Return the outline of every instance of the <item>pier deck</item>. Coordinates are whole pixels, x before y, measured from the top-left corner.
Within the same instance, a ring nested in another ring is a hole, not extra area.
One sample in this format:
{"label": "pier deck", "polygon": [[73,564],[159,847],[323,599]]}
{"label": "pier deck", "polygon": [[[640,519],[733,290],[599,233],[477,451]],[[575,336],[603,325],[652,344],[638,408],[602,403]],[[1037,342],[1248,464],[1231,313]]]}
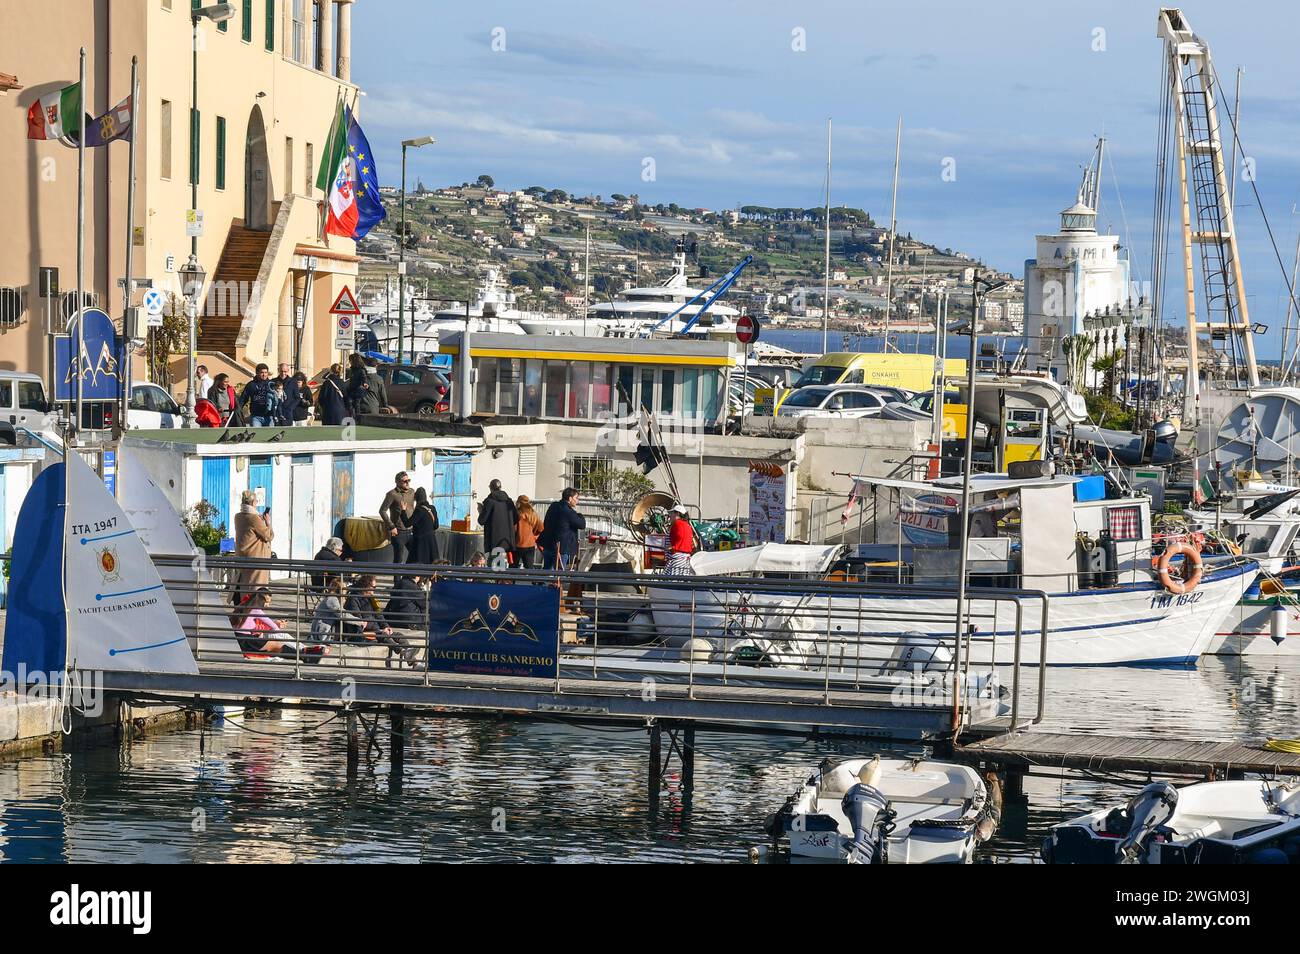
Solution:
{"label": "pier deck", "polygon": [[992,737],[956,746],[954,751],[958,758],[1022,772],[1035,767],[1064,768],[1100,772],[1130,771],[1220,779],[1251,773],[1267,775],[1300,775],[1300,754],[1275,752],[1247,743],[1144,738],[1101,735],[1022,731]]}

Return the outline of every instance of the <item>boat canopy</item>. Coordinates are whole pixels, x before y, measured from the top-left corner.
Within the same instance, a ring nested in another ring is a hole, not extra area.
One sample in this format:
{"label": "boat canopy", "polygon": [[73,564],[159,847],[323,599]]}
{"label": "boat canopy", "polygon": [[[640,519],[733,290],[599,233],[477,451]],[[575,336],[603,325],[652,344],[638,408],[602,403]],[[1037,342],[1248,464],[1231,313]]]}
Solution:
{"label": "boat canopy", "polygon": [[824,574],[845,548],[841,545],[784,544],[770,542],[755,546],[723,551],[702,551],[692,555],[691,564],[696,575],[707,576],[738,575],[760,572],[775,572],[799,574]]}

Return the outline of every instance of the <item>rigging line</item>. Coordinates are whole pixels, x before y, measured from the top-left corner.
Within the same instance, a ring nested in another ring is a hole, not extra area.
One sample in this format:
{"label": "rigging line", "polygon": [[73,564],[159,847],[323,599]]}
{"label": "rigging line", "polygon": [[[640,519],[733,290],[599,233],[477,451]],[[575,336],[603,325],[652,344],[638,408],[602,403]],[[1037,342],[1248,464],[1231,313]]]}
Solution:
{"label": "rigging line", "polygon": [[[1131,234],[1117,176],[1115,170],[1112,156],[1108,154],[1106,160],[1110,168],[1114,188],[1120,212],[1122,225],[1124,230],[1126,247],[1131,250],[1133,247]],[[1140,272],[1137,280],[1142,281]]]}

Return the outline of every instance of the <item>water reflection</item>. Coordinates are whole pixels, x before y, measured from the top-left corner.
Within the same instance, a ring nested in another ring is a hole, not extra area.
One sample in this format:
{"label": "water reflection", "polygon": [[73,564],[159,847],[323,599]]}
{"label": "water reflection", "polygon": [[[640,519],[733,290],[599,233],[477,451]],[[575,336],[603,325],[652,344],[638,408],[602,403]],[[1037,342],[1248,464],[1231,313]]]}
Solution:
{"label": "water reflection", "polygon": [[[279,717],[258,715],[208,728],[159,736],[127,745],[0,762],[0,858],[6,861],[157,862],[424,861],[741,861],[748,847],[764,840],[763,822],[824,755],[861,755],[871,744],[842,739],[801,739],[699,734],[693,796],[684,794],[675,760],[656,805],[646,795],[648,738],[644,729],[574,728],[556,724],[447,718],[406,720],[405,761],[399,768],[390,762],[387,720],[381,720],[374,749],[348,777],[343,722],[322,714],[286,712]],[[1300,660],[1274,659],[1206,659],[1195,669],[1098,668],[1049,670],[1046,730],[1248,741],[1297,736]],[[982,853],[987,861],[1031,860],[1047,826],[1132,791],[1112,778],[1046,770],[1047,776],[1026,779],[1024,801],[1008,801],[1000,834]]]}

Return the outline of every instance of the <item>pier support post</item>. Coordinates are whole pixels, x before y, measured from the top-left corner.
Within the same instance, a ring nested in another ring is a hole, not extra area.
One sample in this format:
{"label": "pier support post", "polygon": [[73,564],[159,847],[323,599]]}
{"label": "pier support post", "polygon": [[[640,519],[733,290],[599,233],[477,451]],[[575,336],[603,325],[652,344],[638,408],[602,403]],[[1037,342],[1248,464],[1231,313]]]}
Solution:
{"label": "pier support post", "polygon": [[357,712],[349,710],[346,715],[347,772],[349,776],[355,776],[359,764],[360,752],[360,737]]}
{"label": "pier support post", "polygon": [[662,741],[662,727],[656,722],[650,726],[650,747],[648,765],[648,794],[652,809],[657,806],[661,784],[662,763],[661,759]]}
{"label": "pier support post", "polygon": [[695,741],[695,727],[687,727],[682,730],[682,743],[680,749],[680,753],[682,761],[682,787],[684,793],[689,793],[693,790],[694,776]]}
{"label": "pier support post", "polygon": [[1005,783],[1003,787],[1003,798],[1023,798],[1023,783],[1026,772],[1023,768],[1007,766],[1005,770]]}
{"label": "pier support post", "polygon": [[403,710],[399,707],[394,707],[390,714],[390,761],[394,764],[404,762],[405,721]]}

